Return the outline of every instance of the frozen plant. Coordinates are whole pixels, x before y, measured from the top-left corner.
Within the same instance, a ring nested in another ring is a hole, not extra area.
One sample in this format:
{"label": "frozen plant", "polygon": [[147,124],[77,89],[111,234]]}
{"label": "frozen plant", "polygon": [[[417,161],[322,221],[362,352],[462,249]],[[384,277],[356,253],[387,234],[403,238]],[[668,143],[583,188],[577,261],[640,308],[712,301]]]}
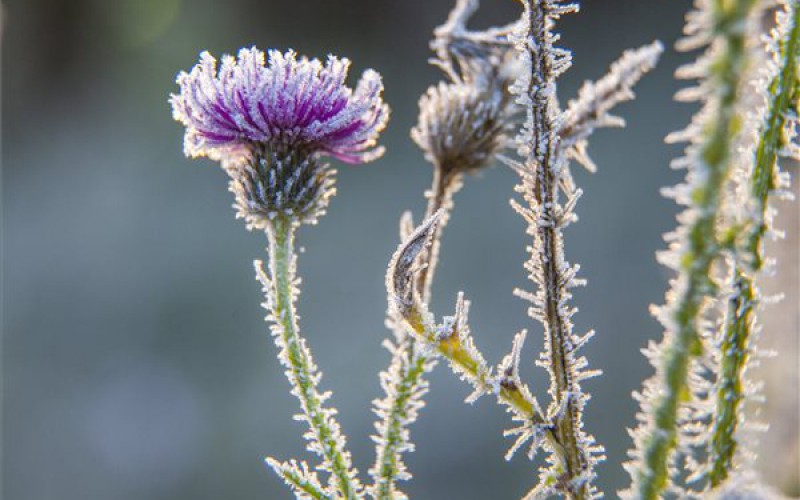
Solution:
{"label": "frozen plant", "polygon": [[[476,172],[488,166],[507,143],[515,116],[515,107],[507,89],[516,69],[511,48],[503,39],[500,30],[477,32],[467,30],[465,24],[478,7],[477,2],[460,0],[456,5],[445,24],[437,29],[431,46],[437,57],[431,61],[445,72],[447,80],[430,87],[420,99],[418,124],[411,130],[411,136],[433,167],[432,185],[426,194],[428,200],[425,220],[438,213],[438,223],[431,236],[430,246],[425,248],[417,263],[419,269],[413,286],[421,301],[428,302],[438,258],[442,231],[453,209],[453,197],[462,186],[464,175]],[[411,476],[402,460],[402,453],[414,450],[407,427],[416,420],[429,386],[423,376],[435,366],[435,357],[431,356],[429,347],[416,341],[406,330],[403,318],[391,304],[387,312],[387,325],[393,331],[394,341],[386,340],[385,344],[393,356],[389,368],[380,374],[381,384],[386,393],[385,397],[375,401],[375,412],[380,418],[376,425],[376,463],[370,471],[375,481],[374,498],[404,498],[403,494],[396,486],[396,480],[408,480]],[[401,219],[401,240],[405,241],[413,230],[410,212]]]}
{"label": "frozen plant", "polygon": [[[763,239],[772,230],[768,195],[789,184],[776,165],[780,151],[797,158],[797,148],[793,144],[798,94],[797,61],[800,51],[797,1],[782,1],[766,48],[768,57],[758,57],[765,49],[759,42],[761,15],[770,2],[698,0],[694,11],[687,18],[686,37],[678,47],[687,51],[707,46],[706,52],[693,64],[683,68],[678,76],[702,80],[698,86],[679,93],[680,99],[702,101],[703,107],[685,131],[672,135],[669,139],[689,141],[688,153],[673,165],[688,170],[686,182],[665,192],[687,208],[678,216],[679,228],[667,237],[671,248],[660,256],[661,262],[677,271],[663,306],[653,309],[666,331],[661,345],[650,345],[645,352],[657,370],[637,397],[642,407],[629,469],[633,482],[623,496],[640,499],[655,499],[670,494],[681,498],[720,488],[730,476],[749,473],[743,442],[745,418],[743,407],[744,399],[758,390],[744,375],[754,353],[755,316],[760,300],[754,278],[764,268]],[[678,455],[684,455],[686,470],[680,471]]]}
{"label": "frozen plant", "polygon": [[300,281],[296,276],[295,231],[303,223],[315,223],[335,192],[333,172],[323,158],[329,155],[351,163],[362,163],[380,156],[383,150],[374,146],[390,112],[381,97],[383,86],[379,74],[368,69],[354,90],[344,85],[350,61],[330,56],[324,64],[316,59],[298,58],[294,52],[270,51],[268,65],[263,52],[254,48],[240,50],[238,57],[224,56],[218,71],[213,56],[203,52],[198,65],[177,77],[181,92],[171,97],[175,119],[186,125],[185,150],[188,157],[206,156],[220,161],[229,175],[238,217],[244,218],[249,229],[265,230],[268,239],[269,269],[265,271],[260,260],[254,264],[266,298],[267,319],[294,395],[300,400],[302,412],[295,418],[308,424],[307,449],[322,460],[317,468],[331,476],[325,485],[306,462],[267,460],[270,466],[289,484],[300,498],[360,498],[363,493],[333,409],[325,406],[332,393],[318,389],[321,377],[298,327],[295,305]]}
{"label": "frozen plant", "polygon": [[[170,97],[174,118],[185,126],[184,154],[218,161],[229,176],[237,218],[267,235],[269,264],[254,262],[278,356],[302,411],[295,417],[308,427],[303,437],[317,462],[266,460],[299,499],[407,499],[399,484],[412,478],[404,456],[415,449],[410,427],[417,419],[429,389],[426,376],[441,358],[472,388],[468,404],[486,394],[507,409],[512,423],[503,436],[513,438],[505,460],[523,450],[539,479],[524,500],[554,497],[582,500],[602,497],[595,471],[605,452],[585,427],[584,408],[590,397],[582,382],[599,375],[580,351],[595,334],[574,332],[572,289],[586,283],[567,259],[563,230],[574,221],[581,192],[570,169],[574,162],[593,172],[597,169],[587,152],[589,139],[595,129],[625,125],[612,111],[617,104],[634,99],[633,86],[655,66],[663,49],[658,41],[623,53],[603,78],[582,85],[576,97],[561,106],[557,79],[572,66],[571,52],[558,47],[557,20],[578,10],[578,5],[564,0],[521,0],[521,17],[505,25],[478,31],[467,26],[480,0],[457,0],[448,18],[434,33],[432,62],[445,76],[420,97],[418,120],[410,135],[434,170],[425,213],[416,228],[409,211],[400,220],[400,243],[386,271],[389,366],[378,375],[384,395],[375,401],[375,458],[366,484],[358,475],[312,355],[299,330],[296,304],[300,282],[296,270],[295,234],[300,225],[317,223],[335,193],[335,173],[327,158],[358,165],[378,158],[384,150],[376,142],[388,119],[381,77],[368,69],[353,89],[346,84],[349,60],[331,56],[324,62],[287,52],[246,49],[217,61],[205,51],[195,67],[178,75],[179,92]],[[690,142],[685,155],[673,165],[687,170],[686,183],[664,191],[685,208],[660,260],[675,271],[664,305],[653,310],[665,329],[663,341],[644,350],[656,369],[637,397],[642,406],[627,469],[633,478],[624,498],[779,498],[756,477],[747,458],[754,449],[744,405],[757,394],[758,385],[746,375],[757,355],[758,311],[765,301],[758,289],[758,277],[771,267],[762,245],[775,234],[769,201],[789,184],[777,165],[780,156],[799,158],[795,135],[800,87],[800,11],[797,0],[696,0],[680,50],[706,49],[697,62],[679,70],[679,77],[701,80],[697,87],[680,92],[679,98],[703,103],[688,129],[669,138]],[[527,330],[514,334],[508,356],[491,365],[477,346],[468,322],[469,302],[459,292],[453,315],[437,318],[430,309],[431,289],[441,250],[442,232],[453,213],[455,196],[468,175],[489,167],[499,159],[520,177],[511,205],[527,224],[529,258],[524,266],[534,289],[514,292],[528,303],[528,316],[541,326],[542,349],[535,363],[549,373],[548,403],[543,405],[520,375]],[[775,12],[776,22],[766,37],[761,24]]]}
{"label": "frozen plant", "polygon": [[729,273],[724,314],[715,337],[714,385],[711,393],[714,401],[710,419],[707,467],[699,469],[708,477],[709,487],[717,488],[741,467],[749,467],[746,456],[754,441],[744,436],[745,418],[743,404],[747,397],[758,391],[758,385],[747,379],[746,372],[758,350],[754,343],[754,337],[758,330],[756,312],[765,299],[761,297],[756,281],[757,276],[771,266],[764,254],[763,244],[768,236],[781,237],[772,226],[773,209],[768,205],[770,196],[788,196],[789,176],[780,171],[778,160],[780,156],[800,160],[800,151],[793,142],[797,125],[798,61],[800,50],[800,8],[786,0],[780,0],[777,21],[767,42],[767,60],[763,71],[753,79],[750,86],[758,100],[752,113],[757,125],[745,139],[748,149],[743,161],[738,162],[734,198],[739,209],[728,236],[732,246],[728,259]]}
{"label": "frozen plant", "polygon": [[[575,310],[569,303],[572,288],[584,283],[577,277],[578,267],[565,262],[562,229],[577,219],[573,210],[581,193],[573,181],[568,165],[571,159],[595,170],[586,153],[586,139],[597,127],[622,125],[622,120],[609,114],[614,105],[634,97],[631,88],[655,64],[662,49],[658,43],[625,53],[599,82],[587,83],[563,112],[556,97],[556,79],[571,66],[570,52],[554,47],[557,37],[551,30],[559,17],[577,10],[576,4],[547,0],[524,3],[522,18],[511,26],[471,38],[495,47],[511,43],[516,53],[518,74],[510,89],[523,115],[521,130],[515,141],[519,159],[503,158],[521,177],[517,189],[526,204],[511,203],[529,224],[528,233],[534,239],[526,267],[537,291],[516,293],[530,302],[529,315],[543,326],[545,348],[537,364],[549,370],[551,404],[544,410],[519,376],[522,346],[527,332],[516,334],[510,354],[496,367],[491,367],[475,345],[467,324],[468,304],[460,293],[454,316],[436,322],[418,285],[422,275],[418,272],[428,253],[435,253],[436,237],[446,213],[441,210],[431,215],[400,247],[390,263],[387,280],[390,307],[405,320],[408,330],[449,361],[452,369],[474,387],[469,403],[484,394],[492,394],[509,410],[516,425],[505,434],[516,438],[507,458],[526,445],[530,459],[541,446],[547,451],[549,466],[541,469],[539,483],[526,497],[537,498],[558,494],[578,499],[600,496],[593,484],[595,463],[603,458],[602,449],[583,429],[582,414],[588,396],[581,390],[581,382],[600,373],[586,368],[588,361],[577,352],[594,334],[574,335],[571,320]],[[468,33],[459,21],[457,8],[448,25],[457,27],[455,33]],[[459,5],[475,8],[475,1]]]}

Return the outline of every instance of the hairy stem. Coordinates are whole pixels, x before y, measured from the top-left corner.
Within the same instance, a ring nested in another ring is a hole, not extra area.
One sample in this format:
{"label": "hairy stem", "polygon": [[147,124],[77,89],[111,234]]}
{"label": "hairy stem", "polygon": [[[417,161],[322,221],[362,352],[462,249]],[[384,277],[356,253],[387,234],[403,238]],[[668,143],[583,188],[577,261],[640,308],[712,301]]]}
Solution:
{"label": "hairy stem", "polygon": [[[440,339],[435,330],[426,324],[420,311],[413,309],[406,319],[408,327],[423,341],[431,347],[440,355],[449,361],[457,373],[462,374],[474,387],[490,387],[496,384],[489,372],[481,369],[484,364],[482,360],[477,358],[460,340],[457,335],[451,335]],[[546,425],[543,416],[538,413],[536,403],[531,399],[516,385],[501,385],[495,392],[498,400],[510,408],[515,413],[536,425]],[[561,448],[554,440],[552,432],[548,429],[546,434],[549,441],[559,449]]]}
{"label": "hairy stem", "polygon": [[314,500],[334,500],[334,497],[331,495],[317,482],[316,477],[310,478],[306,470],[299,469],[295,466],[280,463],[268,458],[268,464],[273,467],[290,487],[296,492],[297,496],[303,498],[307,497]]}
{"label": "hairy stem", "polygon": [[281,355],[287,368],[287,376],[293,388],[293,394],[300,400],[305,420],[308,424],[314,444],[313,450],[320,454],[335,479],[334,483],[342,497],[348,499],[358,499],[358,487],[349,454],[344,448],[345,443],[338,424],[334,419],[332,411],[323,407],[323,403],[327,396],[319,393],[317,389],[319,378],[309,351],[299,333],[295,308],[296,288],[294,240],[295,225],[287,218],[278,215],[268,227],[270,283],[272,288],[269,302],[277,342],[282,350]]}
{"label": "hairy stem", "polygon": [[409,405],[417,390],[420,385],[428,361],[425,356],[414,353],[414,346],[409,344],[413,339],[406,339],[403,345],[396,347],[410,354],[400,363],[401,374],[394,387],[394,396],[390,409],[384,422],[385,431],[381,437],[383,442],[379,447],[375,467],[378,471],[374,489],[376,499],[385,500],[390,500],[394,498],[395,488],[399,467],[400,453],[406,443],[402,432],[410,419]]}
{"label": "hairy stem", "polygon": [[[402,318],[391,318],[392,323],[399,326],[399,341],[393,356],[392,365],[397,365],[398,375],[394,380],[394,396],[382,424],[383,430],[374,468],[378,473],[374,483],[375,498],[382,500],[392,500],[398,472],[399,455],[404,444],[403,431],[409,420],[409,406],[411,398],[421,390],[424,383],[424,374],[432,368],[433,363],[417,343],[415,338],[406,334],[402,327]],[[438,259],[438,255],[442,230],[448,219],[453,206],[452,197],[461,186],[461,174],[457,173],[449,176],[444,176],[441,168],[435,168],[431,189],[427,193],[428,201],[425,218],[428,218],[441,209],[445,212],[440,217],[440,223],[427,254],[426,265],[417,276],[416,285],[422,299],[426,304],[429,300],[432,281]]]}
{"label": "hairy stem", "polygon": [[755,323],[759,297],[755,282],[756,277],[763,267],[762,244],[768,229],[767,214],[769,193],[774,189],[777,175],[777,158],[786,121],[797,91],[797,59],[800,54],[800,10],[794,2],[789,6],[792,25],[786,39],[781,41],[781,69],[769,86],[768,109],[765,123],[757,145],[755,163],[750,180],[751,198],[755,206],[755,220],[748,228],[745,245],[745,257],[750,263],[749,270],[743,266],[740,259],[735,259],[733,292],[728,302],[727,311],[722,328],[720,377],[716,387],[716,402],[712,420],[712,432],[709,457],[710,466],[709,480],[712,487],[718,486],[727,479],[734,467],[734,459],[739,443],[737,433],[740,421],[741,406],[744,398],[743,387],[744,371],[751,351],[750,341]]}
{"label": "hairy stem", "polygon": [[531,204],[531,211],[536,217],[536,225],[533,229],[534,243],[530,263],[531,277],[538,283],[540,296],[544,299],[541,305],[541,321],[545,329],[547,359],[551,378],[550,390],[555,408],[563,408],[555,422],[554,436],[564,449],[564,474],[568,485],[564,492],[570,497],[579,500],[590,497],[591,479],[581,480],[589,465],[582,445],[579,402],[576,396],[579,391],[575,379],[577,370],[572,365],[573,359],[567,347],[571,345],[572,327],[569,317],[571,313],[567,305],[569,295],[566,288],[571,280],[565,276],[566,267],[564,258],[560,219],[562,215],[558,198],[562,173],[566,166],[564,157],[559,154],[559,136],[556,123],[560,113],[553,94],[555,90],[557,71],[554,67],[558,59],[553,47],[549,24],[556,17],[550,10],[558,6],[546,0],[537,0],[526,6],[525,19],[528,30],[525,34],[531,65],[531,74],[526,90],[530,138],[529,153],[525,163],[532,169],[532,179],[522,183],[521,188],[526,200]]}
{"label": "hairy stem", "polygon": [[670,481],[669,464],[677,445],[678,408],[690,395],[688,375],[690,360],[703,352],[699,333],[705,304],[716,288],[710,277],[711,267],[720,252],[717,236],[723,189],[731,171],[731,152],[739,126],[737,122],[737,98],[742,85],[746,64],[746,37],[745,22],[754,4],[755,0],[713,0],[711,10],[711,31],[714,59],[708,66],[710,94],[707,105],[708,112],[699,131],[702,135],[697,141],[698,148],[689,172],[697,178],[689,186],[689,209],[682,215],[683,229],[679,234],[680,241],[674,258],[678,276],[669,293],[663,320],[668,331],[660,355],[660,365],[654,378],[654,387],[660,387],[656,401],[652,405],[641,439],[640,461],[634,462],[632,493],[636,498],[647,500],[660,498]]}

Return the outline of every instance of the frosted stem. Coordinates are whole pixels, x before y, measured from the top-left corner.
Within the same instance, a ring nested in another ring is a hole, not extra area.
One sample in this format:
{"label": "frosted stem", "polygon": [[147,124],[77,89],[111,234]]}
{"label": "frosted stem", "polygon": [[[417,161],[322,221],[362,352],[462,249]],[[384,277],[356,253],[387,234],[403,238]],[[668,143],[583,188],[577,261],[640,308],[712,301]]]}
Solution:
{"label": "frosted stem", "polygon": [[[494,392],[499,402],[507,406],[512,412],[535,425],[547,426],[544,416],[538,410],[538,404],[520,387],[514,384],[500,385],[495,378],[487,368],[483,356],[475,349],[474,345],[464,343],[462,338],[455,334],[442,336],[440,330],[424,322],[425,313],[414,308],[409,313],[406,324],[409,329],[425,344],[447,360],[456,373],[461,375],[477,390],[482,390],[486,392]],[[548,427],[544,431],[547,438],[559,451],[562,447],[556,441],[552,430]]]}
{"label": "frosted stem", "polygon": [[[507,436],[517,436],[517,441],[512,447],[507,458],[526,443],[530,442],[529,454],[531,458],[543,443],[552,454],[551,459],[561,472],[566,461],[565,452],[555,433],[555,425],[543,412],[526,385],[521,382],[518,369],[519,355],[524,333],[519,334],[515,340],[513,352],[498,367],[498,371],[495,375],[480,351],[475,346],[467,323],[468,304],[460,293],[453,317],[446,317],[441,325],[435,325],[426,304],[420,301],[414,286],[415,274],[419,269],[415,263],[418,256],[423,254],[435,232],[436,219],[441,215],[441,210],[426,221],[405,239],[392,258],[387,275],[387,286],[390,308],[394,316],[402,319],[404,326],[426,347],[448,361],[452,370],[473,386],[474,392],[466,400],[471,403],[483,394],[494,394],[499,403],[507,407],[513,417],[521,426],[506,432]],[[548,488],[553,489],[558,478],[548,478]]]}
{"label": "frosted stem", "polygon": [[295,225],[288,217],[276,216],[267,228],[269,244],[269,277],[260,276],[268,295],[267,305],[271,313],[270,317],[276,344],[279,348],[281,361],[287,367],[286,374],[292,387],[292,392],[300,401],[303,413],[300,418],[309,425],[309,432],[305,435],[310,442],[309,449],[319,454],[323,460],[323,468],[331,471],[333,484],[342,497],[348,499],[360,498],[359,487],[349,454],[345,448],[345,439],[334,417],[335,411],[322,406],[329,394],[319,392],[317,388],[320,378],[305,342],[298,329],[295,307],[295,300],[298,293],[295,264],[294,241]]}
{"label": "frosted stem", "polygon": [[592,497],[592,459],[586,446],[591,441],[582,431],[583,396],[578,381],[578,369],[571,347],[573,342],[569,286],[575,286],[574,274],[577,270],[565,262],[561,228],[573,219],[559,202],[559,190],[564,186],[566,158],[560,151],[559,121],[561,114],[555,97],[556,79],[570,64],[569,54],[553,47],[554,36],[550,31],[552,23],[562,14],[574,10],[574,6],[550,0],[524,1],[525,10],[519,44],[531,73],[518,84],[519,101],[526,110],[527,120],[523,134],[518,141],[524,154],[525,175],[517,190],[522,193],[529,209],[517,208],[530,223],[528,232],[533,236],[530,259],[526,267],[538,289],[533,299],[532,315],[543,324],[545,337],[544,365],[550,373],[551,412],[554,416],[554,434],[564,451],[563,471],[559,473],[560,490],[570,498],[580,500]]}
{"label": "frosted stem", "polygon": [[[716,388],[716,402],[712,420],[712,432],[709,455],[709,480],[712,488],[721,485],[734,469],[734,459],[739,443],[738,431],[741,418],[745,368],[752,349],[750,344],[760,300],[755,281],[763,266],[763,240],[769,228],[767,212],[769,195],[776,187],[778,172],[777,159],[788,114],[794,106],[798,89],[797,60],[800,55],[800,12],[797,2],[787,4],[790,27],[785,39],[780,41],[780,71],[770,83],[767,116],[758,141],[754,166],[750,180],[750,196],[755,206],[753,223],[748,226],[743,258],[735,259],[733,292],[728,302],[727,311],[722,327],[720,376]],[[750,262],[749,270],[742,262]]]}
{"label": "frosted stem", "polygon": [[[463,174],[457,171],[457,168],[449,167],[435,167],[431,187],[426,194],[428,201],[425,218],[429,218],[441,210],[436,227],[436,231],[433,237],[424,266],[417,275],[417,289],[423,302],[428,303],[430,299],[431,287],[438,262],[441,243],[441,235],[449,220],[453,207],[453,196],[461,189],[463,182]],[[446,174],[442,172],[454,171],[454,173]]]}
{"label": "frosted stem", "polygon": [[[380,434],[376,448],[376,461],[372,471],[375,477],[373,496],[381,500],[390,500],[395,497],[395,483],[397,479],[409,477],[401,458],[401,453],[411,448],[407,428],[416,418],[418,409],[424,404],[421,398],[427,391],[427,383],[424,379],[424,374],[432,369],[435,363],[422,346],[418,345],[415,338],[406,334],[402,318],[392,317],[391,310],[389,321],[395,331],[397,345],[393,347],[393,355],[385,381],[387,397],[379,403],[386,408],[379,410],[383,417],[378,426]],[[428,302],[439,251],[441,233],[452,209],[452,197],[461,186],[462,174],[457,173],[444,180],[441,168],[435,168],[431,189],[427,192],[428,202],[426,218],[443,209],[443,215],[426,258],[427,264],[418,274],[416,284],[424,302]]]}
{"label": "frosted stem", "polygon": [[714,0],[710,2],[701,1],[693,20],[702,22],[685,48],[696,48],[695,42],[712,44],[708,54],[714,59],[684,72],[693,75],[697,73],[707,78],[696,97],[706,102],[695,126],[686,131],[692,140],[688,156],[689,180],[676,197],[689,207],[679,217],[680,223],[668,262],[679,274],[667,294],[667,303],[658,315],[665,328],[665,337],[661,345],[652,355],[657,373],[645,385],[645,394],[640,397],[643,410],[642,422],[636,432],[636,449],[633,454],[635,460],[629,466],[633,481],[627,495],[641,500],[654,500],[661,497],[671,483],[670,465],[678,443],[679,407],[691,393],[689,378],[690,360],[702,354],[700,332],[706,302],[716,294],[716,285],[710,276],[712,265],[721,253],[717,242],[718,222],[723,210],[721,202],[725,185],[731,171],[731,153],[738,130],[737,113],[738,96],[744,80],[746,65],[746,22],[755,0]]}
{"label": "frosted stem", "polygon": [[428,361],[424,356],[414,356],[413,348],[407,345],[396,347],[403,350],[410,355],[398,361],[393,358],[392,367],[397,363],[399,369],[393,373],[392,368],[387,372],[397,378],[392,381],[393,386],[390,393],[390,407],[383,421],[383,431],[380,436],[381,440],[377,448],[377,456],[374,468],[377,472],[375,480],[373,497],[377,499],[386,500],[397,498],[395,484],[397,480],[406,478],[405,468],[402,464],[401,453],[412,449],[407,436],[407,427],[416,417],[417,407],[412,408],[411,399],[416,397],[423,383],[422,376],[427,369],[426,365]]}

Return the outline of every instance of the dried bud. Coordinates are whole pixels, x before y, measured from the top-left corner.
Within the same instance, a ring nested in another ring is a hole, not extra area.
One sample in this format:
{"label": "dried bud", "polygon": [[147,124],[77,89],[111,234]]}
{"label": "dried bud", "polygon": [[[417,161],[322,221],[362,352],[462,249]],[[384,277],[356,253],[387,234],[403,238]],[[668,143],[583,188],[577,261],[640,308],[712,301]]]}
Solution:
{"label": "dried bud", "polygon": [[414,283],[418,269],[416,265],[417,258],[431,243],[432,238],[435,233],[437,223],[443,212],[439,211],[425,221],[403,241],[393,256],[389,264],[387,272],[386,283],[389,299],[390,307],[394,307],[400,315],[407,318],[414,304],[415,287]]}
{"label": "dried bud", "polygon": [[225,163],[225,168],[231,178],[230,189],[235,196],[235,205],[237,217],[246,219],[248,229],[265,229],[271,220],[279,215],[288,217],[301,223],[315,223],[318,217],[322,215],[331,197],[335,193],[334,180],[335,170],[331,169],[327,163],[322,163],[318,156],[292,149],[287,152],[268,151],[259,147],[253,154],[240,161]]}

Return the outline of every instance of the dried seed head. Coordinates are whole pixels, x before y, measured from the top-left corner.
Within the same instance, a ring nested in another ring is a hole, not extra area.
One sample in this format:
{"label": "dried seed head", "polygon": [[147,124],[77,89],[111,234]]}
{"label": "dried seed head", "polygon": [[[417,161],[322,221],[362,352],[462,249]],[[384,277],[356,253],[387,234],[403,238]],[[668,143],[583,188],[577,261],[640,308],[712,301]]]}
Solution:
{"label": "dried seed head", "polygon": [[244,218],[249,229],[265,229],[271,220],[278,216],[288,217],[300,223],[315,223],[318,217],[322,215],[335,191],[335,170],[331,169],[327,163],[322,163],[317,155],[309,154],[299,150],[290,150],[286,152],[269,151],[264,148],[257,148],[253,153],[238,161],[223,162],[225,169],[231,177],[230,190],[235,196],[235,205],[238,218]]}
{"label": "dried seed head", "polygon": [[502,88],[464,83],[441,83],[431,87],[420,99],[420,111],[418,123],[411,131],[412,138],[424,152],[426,158],[447,177],[454,173],[475,171],[488,165],[496,154],[506,146],[512,114],[511,105]]}
{"label": "dried seed head", "polygon": [[466,24],[478,8],[478,0],[457,0],[446,22],[437,28],[430,46],[436,56],[430,61],[445,73],[449,81],[430,87],[420,100],[420,112],[417,125],[411,130],[411,136],[446,181],[452,178],[452,174],[474,171],[489,165],[494,156],[505,147],[514,115],[515,105],[508,89],[510,84],[518,78],[521,68],[509,39],[509,34],[515,24],[481,31],[471,31]]}

